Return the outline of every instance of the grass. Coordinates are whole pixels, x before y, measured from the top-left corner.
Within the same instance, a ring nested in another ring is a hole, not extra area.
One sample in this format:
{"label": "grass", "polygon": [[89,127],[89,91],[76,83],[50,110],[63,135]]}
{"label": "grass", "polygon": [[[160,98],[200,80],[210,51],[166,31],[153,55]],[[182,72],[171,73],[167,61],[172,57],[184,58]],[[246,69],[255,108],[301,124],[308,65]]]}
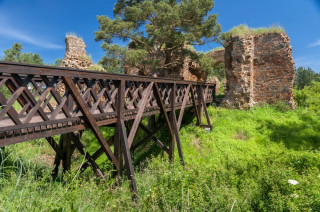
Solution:
{"label": "grass", "polygon": [[74,32],[67,32],[66,35],[66,37],[74,37],[79,39],[83,41],[83,38]]}
{"label": "grass", "polygon": [[[78,154],[73,155],[73,162],[72,171],[62,179],[54,180],[50,177],[51,167],[49,160],[54,155],[48,144],[41,140],[8,146],[1,154],[0,175],[0,203],[2,211],[187,211],[305,211],[318,211],[320,207],[320,114],[305,107],[300,107],[294,111],[286,109],[278,105],[272,106],[265,105],[246,111],[209,107],[209,114],[214,126],[212,131],[208,133],[203,129],[195,126],[195,122],[182,128],[180,133],[186,166],[182,167],[179,163],[177,151],[174,164],[167,161],[167,155],[162,153],[152,142],[142,147],[134,156],[136,178],[140,200],[136,203],[132,201],[126,177],[120,187],[112,187],[112,181],[107,184],[103,184],[95,178],[92,171],[88,170],[81,174],[77,168],[84,162],[83,157]],[[83,138],[88,150],[92,152],[98,147],[91,133],[86,131]],[[158,135],[165,143],[168,139],[166,131],[162,130]],[[103,129],[104,135],[108,138],[112,133],[109,129]],[[295,180],[300,184],[294,185],[288,183],[290,179]],[[104,164],[103,157],[97,163]]]}
{"label": "grass", "polygon": [[248,27],[248,25],[242,24],[241,25],[233,27],[230,31],[221,34],[219,39],[222,40],[227,40],[231,35],[234,36],[238,36],[242,38],[243,38],[249,35],[257,35],[269,33],[285,33],[285,29],[280,26],[273,26],[266,28],[268,27],[252,28]]}

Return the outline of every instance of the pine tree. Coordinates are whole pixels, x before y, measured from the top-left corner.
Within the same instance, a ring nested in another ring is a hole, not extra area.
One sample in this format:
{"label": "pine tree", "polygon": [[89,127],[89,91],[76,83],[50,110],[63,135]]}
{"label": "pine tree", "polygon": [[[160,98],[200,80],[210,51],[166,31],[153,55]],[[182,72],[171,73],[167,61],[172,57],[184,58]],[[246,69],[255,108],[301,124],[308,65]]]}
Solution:
{"label": "pine tree", "polygon": [[[203,70],[210,72],[212,62],[210,57],[208,57],[204,54],[193,51],[185,46],[203,45],[208,42],[217,41],[221,28],[217,21],[217,14],[208,14],[214,8],[214,2],[211,0],[118,0],[114,10],[115,20],[105,16],[98,16],[98,21],[100,25],[99,31],[95,32],[95,37],[96,41],[103,41],[102,47],[106,52],[106,56],[100,61],[103,65],[108,66],[113,63],[121,67],[124,61],[130,64],[143,64],[151,66],[154,74],[160,69],[171,69],[181,62],[187,56],[198,62]],[[115,39],[119,39],[123,41],[130,41],[130,47],[125,49],[117,44],[111,44]]]}

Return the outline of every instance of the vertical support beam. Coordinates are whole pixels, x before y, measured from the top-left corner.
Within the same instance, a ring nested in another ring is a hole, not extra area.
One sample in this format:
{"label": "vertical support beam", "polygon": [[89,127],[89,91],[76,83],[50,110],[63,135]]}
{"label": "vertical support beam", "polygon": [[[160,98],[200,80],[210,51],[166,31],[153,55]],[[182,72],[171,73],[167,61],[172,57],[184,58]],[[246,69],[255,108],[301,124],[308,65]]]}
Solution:
{"label": "vertical support beam", "polygon": [[[171,140],[172,142],[169,146],[169,153],[171,153],[173,158],[175,142],[176,144],[177,142],[177,147],[180,159],[182,165],[185,165],[184,160],[182,149],[181,142],[179,134],[179,130],[177,124],[176,111],[175,107],[176,91],[176,83],[173,83],[171,93],[171,109],[172,107],[171,114],[171,125],[173,126],[174,132],[175,137]],[[170,150],[171,148],[171,152]]]}
{"label": "vertical support beam", "polygon": [[175,139],[176,134],[174,128],[174,120],[176,117],[175,107],[176,91],[176,83],[174,83],[172,84],[170,100],[171,105],[170,122],[170,123],[173,128],[173,136],[171,138],[169,145],[169,159],[172,160],[174,159],[174,155]]}
{"label": "vertical support beam", "polygon": [[116,98],[116,104],[117,122],[115,127],[114,144],[114,154],[116,158],[119,162],[120,167],[118,168],[114,167],[116,171],[112,174],[115,175],[121,175],[122,163],[123,165],[121,154],[121,124],[120,120],[122,119],[124,106],[124,102],[125,96],[124,98],[125,90],[125,82],[124,80],[120,80],[122,81],[115,82],[115,86],[119,87],[118,88],[118,90]]}
{"label": "vertical support beam", "polygon": [[129,147],[128,143],[127,136],[125,129],[124,121],[121,118],[120,123],[120,130],[121,130],[120,134],[120,138],[123,155],[124,157],[126,170],[127,176],[130,182],[129,182],[131,190],[134,194],[133,195],[134,200],[137,200],[138,197],[136,184],[134,176],[133,162],[132,161]]}
{"label": "vertical support beam", "polygon": [[195,94],[193,85],[191,85],[191,93],[193,104],[194,109],[195,109],[197,120],[197,125],[200,125],[201,124],[200,111],[198,110],[197,103],[195,98]]}
{"label": "vertical support beam", "polygon": [[210,126],[210,131],[212,127],[211,124],[209,116],[207,109],[206,103],[204,98],[203,91],[202,87],[200,85],[200,97],[203,107],[203,108],[205,112],[206,117],[209,128]]}
{"label": "vertical support beam", "polygon": [[[205,86],[204,95],[204,101],[206,102],[209,89],[209,86]],[[203,114],[204,110],[204,106],[202,104],[201,109],[200,115],[201,114]],[[203,90],[202,86],[200,86],[202,89],[201,89],[203,93]]]}
{"label": "vertical support beam", "polygon": [[72,151],[71,144],[71,140],[68,134],[63,134],[61,135],[63,142],[63,172],[69,171],[71,167],[71,159]]}
{"label": "vertical support beam", "polygon": [[[165,106],[160,93],[159,88],[157,83],[154,83],[154,93],[157,103],[160,108],[161,115],[162,113],[165,119],[165,122],[168,128],[170,135],[171,142],[174,138],[174,131],[167,113],[165,107]],[[172,160],[173,158],[173,150],[170,154],[170,145],[169,148],[169,160]]]}

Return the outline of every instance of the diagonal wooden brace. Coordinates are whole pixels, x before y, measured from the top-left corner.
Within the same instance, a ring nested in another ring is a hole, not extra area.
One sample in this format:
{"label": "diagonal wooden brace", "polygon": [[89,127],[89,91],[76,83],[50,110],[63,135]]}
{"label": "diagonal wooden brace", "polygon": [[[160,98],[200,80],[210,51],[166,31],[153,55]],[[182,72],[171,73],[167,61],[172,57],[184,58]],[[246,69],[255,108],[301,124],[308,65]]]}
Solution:
{"label": "diagonal wooden brace", "polygon": [[88,125],[92,130],[97,139],[102,147],[103,147],[105,152],[107,156],[114,164],[117,168],[118,169],[120,168],[118,160],[115,157],[106,141],[95,120],[86,105],[84,101],[81,97],[81,95],[70,77],[63,77],[63,80],[67,88],[71,94],[74,100],[78,106],[86,121]]}
{"label": "diagonal wooden brace", "polygon": [[138,105],[139,105],[139,109],[135,119],[134,121],[128,137],[128,142],[129,148],[131,147],[133,140],[137,130],[142,117],[144,111],[147,103],[148,102],[152,87],[153,87],[154,82],[151,82],[148,86],[143,94],[143,96]]}
{"label": "diagonal wooden brace", "polygon": [[127,172],[127,176],[130,182],[130,187],[131,189],[134,193],[134,199],[137,199],[138,197],[136,184],[134,176],[134,172],[133,165],[132,161],[129,147],[128,143],[127,136],[125,129],[124,121],[122,120],[120,120],[120,134],[121,146],[125,162],[126,172]]}

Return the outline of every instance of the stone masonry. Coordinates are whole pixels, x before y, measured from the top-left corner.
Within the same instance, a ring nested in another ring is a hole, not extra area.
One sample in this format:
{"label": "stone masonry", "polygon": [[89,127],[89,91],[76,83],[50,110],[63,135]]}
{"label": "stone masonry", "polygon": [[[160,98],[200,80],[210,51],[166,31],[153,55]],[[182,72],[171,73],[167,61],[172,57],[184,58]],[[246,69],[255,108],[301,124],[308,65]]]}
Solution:
{"label": "stone masonry", "polygon": [[[66,46],[66,50],[64,59],[62,61],[60,66],[69,68],[85,70],[89,70],[90,66],[94,64],[88,56],[85,50],[86,46],[83,40],[75,36],[66,36],[65,40]],[[61,84],[58,89],[58,92],[63,96],[65,92],[65,88],[64,84]]]}
{"label": "stone masonry", "polygon": [[66,49],[65,56],[61,64],[61,67],[65,67],[77,69],[88,70],[93,64],[93,63],[90,58],[87,54],[85,50],[86,46],[83,40],[74,36],[66,36],[65,41],[66,45]]}
{"label": "stone masonry", "polygon": [[[180,79],[188,81],[198,81],[202,82],[206,81],[207,75],[205,71],[201,70],[200,66],[195,62],[193,61],[188,57],[183,60],[180,58],[176,58],[176,56],[172,56],[173,60],[180,61],[182,61],[180,63],[176,64],[172,67],[159,71],[156,73],[157,77]],[[136,75],[150,76],[152,75],[152,71],[150,66],[143,66],[142,64],[138,64],[133,67],[129,64],[125,64],[124,66],[124,70],[125,74]],[[160,64],[164,64],[165,59],[163,57],[160,62]]]}
{"label": "stone masonry", "polygon": [[214,50],[208,53],[215,62],[214,67],[220,64],[221,63],[225,62],[225,56],[224,58],[225,53],[225,49],[216,49],[218,50]]}
{"label": "stone masonry", "polygon": [[227,83],[227,88],[223,104],[228,107],[243,108],[252,107],[256,104],[267,103],[273,103],[279,101],[287,103],[294,109],[295,105],[293,97],[294,69],[294,62],[292,58],[292,49],[288,36],[283,33],[266,33],[257,35],[250,34],[244,38],[237,36],[232,36],[224,43],[225,51],[225,63]]}

